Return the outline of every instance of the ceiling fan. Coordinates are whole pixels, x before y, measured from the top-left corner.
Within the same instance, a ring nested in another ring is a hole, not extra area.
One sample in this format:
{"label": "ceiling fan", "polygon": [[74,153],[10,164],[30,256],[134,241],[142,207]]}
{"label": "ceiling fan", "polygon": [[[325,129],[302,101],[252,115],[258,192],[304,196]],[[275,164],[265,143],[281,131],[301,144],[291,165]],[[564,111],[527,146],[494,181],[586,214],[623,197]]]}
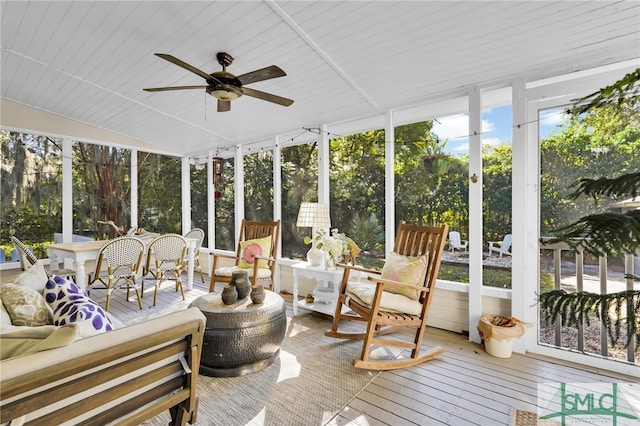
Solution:
{"label": "ceiling fan", "polygon": [[207,93],[217,98],[217,112],[231,111],[231,101],[241,96],[246,95],[285,106],[289,106],[295,101],[283,97],[249,88],[243,85],[287,75],[282,69],[274,65],[237,76],[226,71],[227,67],[233,62],[233,57],[225,52],[218,52],[216,56],[218,62],[222,67],[222,71],[217,71],[209,74],[169,54],[156,53],[155,55],[198,75],[206,80],[207,85],[191,86],[183,86],[148,88],[142,90],[152,92],[176,90],[205,89]]}

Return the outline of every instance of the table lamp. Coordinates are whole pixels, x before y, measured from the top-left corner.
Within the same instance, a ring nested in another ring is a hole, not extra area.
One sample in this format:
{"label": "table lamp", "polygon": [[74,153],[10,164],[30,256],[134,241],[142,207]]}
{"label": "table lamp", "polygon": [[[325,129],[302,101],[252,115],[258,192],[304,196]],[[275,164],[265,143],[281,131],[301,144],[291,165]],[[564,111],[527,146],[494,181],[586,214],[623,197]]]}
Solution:
{"label": "table lamp", "polygon": [[321,250],[316,248],[313,241],[318,230],[324,228],[329,228],[331,225],[329,213],[329,208],[328,204],[309,202],[302,202],[300,208],[296,224],[299,227],[312,227],[311,247],[307,254],[307,261],[313,266],[319,266],[323,264],[324,258],[324,252]]}

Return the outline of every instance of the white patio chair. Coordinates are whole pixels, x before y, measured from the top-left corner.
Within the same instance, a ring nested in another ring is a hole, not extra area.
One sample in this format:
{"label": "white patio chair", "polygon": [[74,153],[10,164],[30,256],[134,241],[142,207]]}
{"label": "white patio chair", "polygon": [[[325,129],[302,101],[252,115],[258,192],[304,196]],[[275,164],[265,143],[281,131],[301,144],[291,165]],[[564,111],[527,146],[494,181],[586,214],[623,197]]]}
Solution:
{"label": "white patio chair", "polygon": [[512,234],[506,234],[501,242],[489,241],[489,256],[494,252],[498,253],[500,258],[504,255],[512,256],[510,250],[512,242]]}
{"label": "white patio chair", "polygon": [[[200,249],[202,245],[204,240],[205,234],[204,230],[200,228],[193,228],[184,235],[185,238],[194,238],[199,240],[194,251],[194,271],[197,270],[200,274],[202,283],[205,283],[204,279],[203,274],[199,260],[200,254]],[[185,259],[185,264],[188,265],[188,259]]]}
{"label": "white patio chair", "polygon": [[457,231],[449,231],[449,238],[448,242],[449,248],[452,253],[456,250],[462,250],[466,253],[468,249],[468,240],[461,240],[461,234]]}
{"label": "white patio chair", "polygon": [[142,309],[142,304],[137,279],[139,275],[139,269],[142,263],[145,249],[144,244],[139,239],[132,237],[121,237],[107,241],[98,252],[94,278],[88,282],[87,293],[89,296],[91,288],[99,282],[105,286],[107,294],[106,299],[105,310],[109,311],[110,298],[112,292],[119,284],[124,283],[127,291],[126,298],[128,302],[131,287],[135,290],[139,308]]}
{"label": "white patio chair", "polygon": [[[187,249],[187,241],[181,235],[175,234],[165,234],[154,239],[149,245],[147,252],[147,259],[145,269],[145,277],[148,273],[153,276],[155,283],[153,307],[156,305],[157,293],[159,287],[163,279],[170,277],[176,280],[176,290],[181,290],[182,299],[185,300],[184,292],[181,279],[181,274],[185,267],[185,257]],[[144,281],[143,283],[143,292],[144,290]]]}

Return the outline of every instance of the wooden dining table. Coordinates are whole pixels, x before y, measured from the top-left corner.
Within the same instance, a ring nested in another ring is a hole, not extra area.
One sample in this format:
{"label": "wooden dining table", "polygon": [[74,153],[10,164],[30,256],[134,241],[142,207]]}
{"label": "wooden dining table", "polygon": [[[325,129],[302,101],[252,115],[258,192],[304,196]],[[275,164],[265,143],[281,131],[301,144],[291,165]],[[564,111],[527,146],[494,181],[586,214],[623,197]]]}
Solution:
{"label": "wooden dining table", "polygon": [[[65,259],[69,259],[73,262],[76,273],[76,284],[86,290],[87,286],[87,272],[85,266],[85,262],[89,260],[97,260],[97,256],[100,249],[108,240],[97,240],[95,241],[90,241],[70,243],[60,243],[47,246],[48,255],[52,264],[57,264]],[[198,239],[192,238],[185,238],[187,242],[187,258],[188,262],[187,275],[188,279],[187,281],[186,290],[191,290],[193,286],[194,260],[195,250],[198,243]],[[149,243],[145,242],[145,247]]]}

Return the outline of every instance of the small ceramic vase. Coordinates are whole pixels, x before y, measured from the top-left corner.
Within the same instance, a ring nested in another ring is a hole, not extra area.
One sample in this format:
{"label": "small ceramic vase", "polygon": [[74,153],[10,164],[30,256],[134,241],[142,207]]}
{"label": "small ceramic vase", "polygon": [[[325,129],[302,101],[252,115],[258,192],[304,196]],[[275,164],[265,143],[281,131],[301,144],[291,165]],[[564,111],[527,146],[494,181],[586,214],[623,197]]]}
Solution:
{"label": "small ceramic vase", "polygon": [[245,298],[250,295],[251,289],[251,285],[248,279],[247,271],[233,271],[232,276],[230,284],[235,285],[237,291],[238,299],[239,301]]}
{"label": "small ceramic vase", "polygon": [[221,297],[224,304],[228,305],[232,304],[236,302],[238,298],[238,294],[235,286],[233,285],[226,285],[223,290]]}
{"label": "small ceramic vase", "polygon": [[251,291],[250,296],[251,299],[254,304],[260,304],[264,302],[266,295],[265,296],[265,291],[263,286],[258,284],[258,285],[253,286]]}
{"label": "small ceramic vase", "polygon": [[307,260],[311,266],[321,266],[323,262],[325,257],[325,253],[321,250],[314,247],[313,247],[308,251],[307,256]]}

